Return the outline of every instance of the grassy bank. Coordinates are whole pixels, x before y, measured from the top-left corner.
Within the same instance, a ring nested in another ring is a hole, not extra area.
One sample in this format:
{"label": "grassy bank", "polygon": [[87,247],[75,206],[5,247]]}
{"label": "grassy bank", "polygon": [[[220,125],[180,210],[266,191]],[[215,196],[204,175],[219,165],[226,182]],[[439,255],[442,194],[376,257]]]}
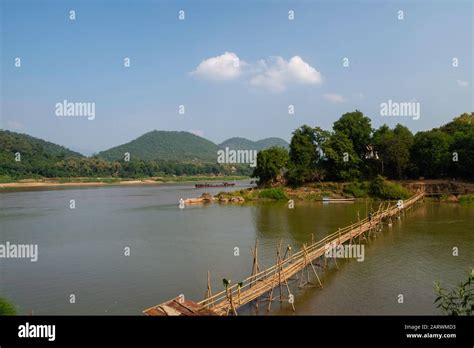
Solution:
{"label": "grassy bank", "polygon": [[365,198],[391,200],[406,199],[414,193],[397,183],[388,181],[380,177],[371,181],[353,182],[346,183],[332,182],[311,183],[297,188],[283,186],[268,188],[255,188],[247,189],[231,192],[221,192],[216,196],[225,198],[238,197],[243,197],[246,201],[269,200],[287,200],[291,199],[297,201],[321,201],[323,197],[338,198]]}
{"label": "grassy bank", "polygon": [[462,196],[459,198],[459,202],[460,204],[469,205],[474,205],[474,196],[473,194],[469,194],[467,195]]}

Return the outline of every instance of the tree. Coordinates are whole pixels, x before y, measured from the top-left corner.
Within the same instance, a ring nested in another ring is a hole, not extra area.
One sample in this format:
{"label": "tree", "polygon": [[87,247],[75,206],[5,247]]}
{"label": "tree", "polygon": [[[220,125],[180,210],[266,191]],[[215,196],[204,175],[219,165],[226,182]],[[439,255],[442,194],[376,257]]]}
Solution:
{"label": "tree", "polygon": [[276,181],[278,177],[283,175],[288,165],[289,157],[288,152],[286,149],[279,147],[271,147],[271,148],[264,150],[258,152],[257,157],[257,165],[253,172],[252,177],[259,177],[259,184],[263,185],[272,184]]}
{"label": "tree", "polygon": [[392,164],[395,169],[396,175],[400,180],[403,174],[409,163],[410,159],[410,154],[411,148],[413,144],[413,135],[407,127],[397,124],[393,132],[393,136],[391,140],[388,145],[387,153],[388,157],[388,162]]}
{"label": "tree", "polygon": [[362,112],[355,110],[356,111],[343,114],[340,119],[335,122],[333,126],[333,130],[337,133],[341,133],[347,136],[352,143],[354,150],[361,159],[366,152],[366,147],[370,142],[372,130],[371,126],[371,122],[369,118],[364,116]]}
{"label": "tree", "polygon": [[336,133],[332,134],[323,145],[323,149],[325,157],[325,165],[329,178],[336,180],[352,180],[360,176],[359,167],[360,158],[357,155],[354,150],[353,145],[349,138],[343,133]]}
{"label": "tree", "polygon": [[450,173],[456,177],[461,177],[470,180],[474,180],[474,113],[469,114],[465,113],[456,118],[451,122],[441,128],[442,131],[448,134],[452,137],[453,141],[450,148],[451,162],[451,168]]}
{"label": "tree", "polygon": [[293,136],[290,143],[289,159],[290,159],[289,171],[287,176],[289,181],[292,185],[300,185],[313,179],[316,166],[319,156],[318,147],[317,147],[315,130],[307,125],[304,125],[293,132]]}
{"label": "tree", "polygon": [[451,161],[451,172],[453,176],[465,178],[471,181],[474,180],[474,130],[467,132],[455,132],[453,142],[450,149]]}
{"label": "tree", "polygon": [[418,171],[418,175],[433,178],[438,178],[446,175],[450,164],[451,158],[449,150],[451,141],[452,141],[449,135],[439,130],[431,130],[433,131],[419,132],[415,135],[411,155],[412,160]]}
{"label": "tree", "polygon": [[390,177],[393,172],[391,172],[389,154],[389,150],[392,143],[394,135],[392,130],[385,124],[377,129],[373,134],[373,138],[372,140],[375,150],[378,153],[380,165],[380,174],[385,175]]}
{"label": "tree", "polygon": [[467,133],[471,132],[474,126],[474,112],[470,113],[472,114],[465,113],[455,118],[450,122],[439,129],[448,134],[453,135],[457,132]]}

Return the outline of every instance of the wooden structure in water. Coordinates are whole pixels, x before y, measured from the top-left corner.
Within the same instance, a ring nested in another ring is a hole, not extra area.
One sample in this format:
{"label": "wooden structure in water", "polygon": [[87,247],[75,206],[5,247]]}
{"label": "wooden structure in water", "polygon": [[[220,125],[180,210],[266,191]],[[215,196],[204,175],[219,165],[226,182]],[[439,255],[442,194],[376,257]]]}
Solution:
{"label": "wooden structure in water", "polygon": [[[412,208],[416,203],[423,201],[425,193],[420,192],[403,202],[399,201],[397,204],[381,203],[377,211],[366,218],[337,231],[316,242],[312,241],[310,245],[303,245],[299,251],[291,255],[291,246],[287,247],[283,255],[281,241],[277,251],[277,259],[274,265],[261,271],[258,262],[258,256],[257,241],[255,246],[252,250],[253,258],[252,274],[240,282],[232,285],[224,279],[226,289],[212,295],[210,283],[210,276],[208,272],[208,283],[205,299],[196,303],[189,301],[196,308],[195,315],[200,315],[199,310],[203,311],[201,315],[236,315],[239,307],[255,301],[257,307],[260,298],[267,295],[268,305],[266,309],[270,310],[272,302],[276,300],[289,302],[294,309],[294,298],[290,290],[289,281],[293,277],[298,276],[300,287],[310,282],[310,274],[314,274],[319,286],[323,286],[316,269],[317,266],[325,268],[328,259],[324,257],[327,250],[347,243],[351,244],[356,241],[367,240],[370,235],[381,228],[384,221],[388,221],[388,225],[392,225],[392,218],[399,216],[405,211]],[[169,303],[169,301],[164,304],[153,307],[143,312],[148,315],[167,315],[152,310]],[[275,296],[275,289],[279,289],[278,296]],[[303,280],[306,272],[307,280]],[[337,268],[336,257],[334,260]],[[209,310],[206,314],[204,310]],[[178,313],[177,315],[186,315]]]}
{"label": "wooden structure in water", "polygon": [[224,182],[220,184],[211,184],[207,183],[201,184],[195,184],[195,188],[212,188],[227,187],[231,187],[235,186],[235,183],[225,182]]}
{"label": "wooden structure in water", "polygon": [[188,300],[181,296],[177,297],[159,305],[154,306],[147,309],[142,312],[149,316],[212,316],[217,314],[211,310],[200,305],[192,301]]}

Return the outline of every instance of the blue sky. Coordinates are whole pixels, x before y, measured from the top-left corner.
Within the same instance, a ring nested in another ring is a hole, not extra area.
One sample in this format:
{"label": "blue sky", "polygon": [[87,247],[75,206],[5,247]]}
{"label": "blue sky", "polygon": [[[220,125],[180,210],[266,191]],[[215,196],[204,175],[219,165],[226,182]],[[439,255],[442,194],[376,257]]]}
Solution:
{"label": "blue sky", "polygon": [[[218,1],[49,1],[1,0],[1,128],[29,134],[90,154],[131,140],[152,129],[193,131],[217,143],[235,135],[255,140],[274,135],[289,140],[294,129],[303,124],[329,129],[342,114],[357,108],[372,119],[372,126],[403,124],[416,131],[440,126],[459,114],[473,110],[473,6],[471,1]],[[95,102],[96,119],[56,117],[55,105],[65,99],[72,102]],[[390,100],[402,102],[420,102],[421,119],[380,116],[380,103]],[[238,57],[238,67],[228,65],[231,57]],[[129,68],[122,66],[125,56],[132,60]],[[179,10],[185,10],[185,21],[178,20]],[[76,20],[69,20],[69,10],[76,11]],[[288,115],[289,104],[295,106],[295,115]],[[15,57],[21,57],[21,68],[15,67]],[[295,20],[288,20],[289,10],[295,11]],[[185,115],[178,114],[179,105],[185,105]],[[459,60],[459,67],[451,66],[454,56]],[[343,57],[349,58],[349,67],[343,67]],[[398,10],[403,10],[404,20],[398,20]]]}

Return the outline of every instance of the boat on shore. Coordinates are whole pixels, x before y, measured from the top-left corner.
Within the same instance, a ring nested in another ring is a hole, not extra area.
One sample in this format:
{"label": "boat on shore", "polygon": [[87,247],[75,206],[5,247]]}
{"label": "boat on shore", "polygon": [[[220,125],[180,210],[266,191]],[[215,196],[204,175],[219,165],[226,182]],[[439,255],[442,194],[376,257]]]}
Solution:
{"label": "boat on shore", "polygon": [[355,200],[355,198],[337,198],[323,197],[322,200],[323,203],[347,203],[354,202]]}
{"label": "boat on shore", "polygon": [[216,184],[211,184],[207,183],[201,184],[195,184],[195,188],[205,188],[222,187],[231,187],[235,186],[235,183],[223,182],[224,183]]}

